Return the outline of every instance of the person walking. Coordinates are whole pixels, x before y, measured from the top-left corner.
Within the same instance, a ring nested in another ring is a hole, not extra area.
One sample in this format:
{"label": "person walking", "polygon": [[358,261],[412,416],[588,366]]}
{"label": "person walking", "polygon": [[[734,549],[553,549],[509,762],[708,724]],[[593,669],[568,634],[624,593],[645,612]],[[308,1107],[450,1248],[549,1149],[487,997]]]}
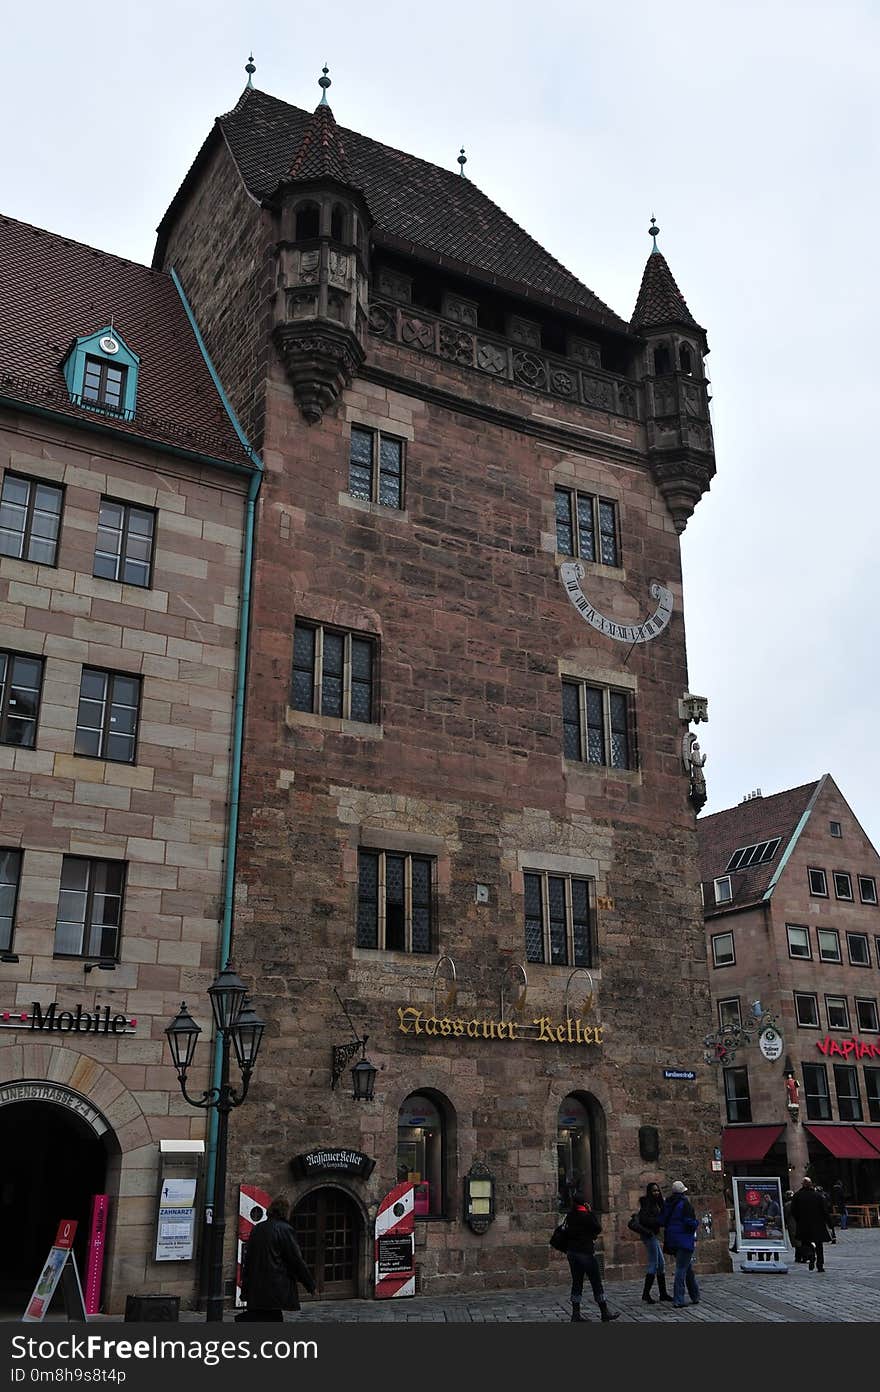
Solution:
{"label": "person walking", "polygon": [[687,1197],[688,1189],[682,1181],[676,1180],[671,1187],[671,1195],[665,1202],[661,1215],[661,1225],[664,1230],[664,1250],[675,1254],[675,1269],[673,1293],[673,1304],[675,1308],[685,1308],[685,1289],[693,1305],[700,1303],[700,1291],[693,1269],[696,1235],[699,1225],[692,1205]]}
{"label": "person walking", "polygon": [[305,1263],[289,1221],[290,1206],[287,1200],[279,1197],[274,1199],[268,1207],[265,1220],[254,1227],[242,1254],[242,1295],[248,1310],[236,1316],[236,1322],[283,1322],[283,1310],[300,1310],[297,1286],[298,1281],[313,1295],[316,1284]]}
{"label": "person walking", "polygon": [[815,1191],[820,1195],[824,1206],[825,1214],[826,1227],[831,1245],[836,1245],[836,1236],[832,1201],[829,1193],[825,1187],[820,1184],[814,1184]]}
{"label": "person walking", "polygon": [[581,1302],[585,1274],[589,1280],[594,1298],[600,1309],[602,1322],[608,1322],[619,1318],[619,1312],[609,1310],[604,1292],[600,1270],[594,1251],[594,1241],[601,1231],[601,1223],[582,1192],[576,1191],[572,1196],[566,1219],[566,1230],[569,1238],[566,1253],[572,1278],[571,1293],[571,1322],[585,1322],[585,1317],[581,1313]]}
{"label": "person walking", "polygon": [[791,1206],[794,1195],[792,1190],[785,1191],[783,1208],[785,1225],[789,1240],[793,1249],[795,1262],[801,1264],[806,1261],[801,1248],[798,1236],[796,1224],[792,1213]]}
{"label": "person walking", "polygon": [[650,1292],[656,1276],[659,1302],[671,1302],[672,1298],[667,1291],[665,1277],[665,1263],[659,1236],[664,1200],[659,1183],[652,1182],[647,1185],[645,1193],[640,1199],[637,1219],[639,1226],[639,1235],[646,1249],[647,1264],[642,1295],[643,1302],[656,1303]]}
{"label": "person walking", "polygon": [[801,1244],[805,1248],[810,1271],[824,1272],[824,1245],[829,1239],[826,1208],[822,1195],[816,1190],[810,1177],[804,1176],[800,1189],[794,1195],[791,1209]]}
{"label": "person walking", "polygon": [[846,1231],[848,1224],[848,1216],[846,1194],[842,1180],[838,1178],[831,1186],[830,1195],[834,1208],[839,1216],[841,1231]]}

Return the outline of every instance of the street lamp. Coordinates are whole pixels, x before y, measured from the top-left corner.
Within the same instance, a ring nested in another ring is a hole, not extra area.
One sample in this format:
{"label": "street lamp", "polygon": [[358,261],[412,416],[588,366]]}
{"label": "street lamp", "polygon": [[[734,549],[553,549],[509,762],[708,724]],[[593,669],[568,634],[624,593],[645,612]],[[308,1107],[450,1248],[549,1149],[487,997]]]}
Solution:
{"label": "street lamp", "polygon": [[[182,1002],[178,1014],[165,1031],[182,1095],[189,1104],[204,1109],[215,1108],[219,1117],[213,1199],[213,1215],[206,1322],[220,1322],[223,1318],[223,1254],[225,1235],[225,1200],[229,1112],[245,1101],[265,1027],[248,1000],[246,988],[228,962],[208,990],[221,1047],[221,1072],[219,1085],[203,1092],[200,1097],[191,1097],[187,1091],[187,1073],[193,1062],[201,1029]],[[231,1042],[241,1074],[241,1089],[237,1091],[229,1083],[229,1046]]]}

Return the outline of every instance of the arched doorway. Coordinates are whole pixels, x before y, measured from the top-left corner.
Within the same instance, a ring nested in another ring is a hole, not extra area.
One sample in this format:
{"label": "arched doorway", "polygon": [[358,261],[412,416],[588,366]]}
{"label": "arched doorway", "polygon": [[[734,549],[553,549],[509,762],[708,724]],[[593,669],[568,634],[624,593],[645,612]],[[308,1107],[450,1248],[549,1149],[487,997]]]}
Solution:
{"label": "arched doorway", "polygon": [[358,1277],[362,1221],[360,1212],[353,1198],[345,1190],[331,1186],[311,1190],[296,1207],[291,1220],[306,1263],[313,1275],[316,1283],[315,1298],[342,1299],[357,1297],[358,1293]]}
{"label": "arched doorway", "polygon": [[557,1169],[560,1207],[566,1207],[573,1191],[582,1190],[595,1210],[606,1211],[608,1206],[607,1187],[607,1148],[605,1119],[601,1106],[591,1094],[578,1092],[567,1095],[560,1104],[557,1120]]}
{"label": "arched doorway", "polygon": [[41,1101],[22,1101],[0,1106],[0,1234],[0,1298],[4,1307],[22,1311],[37,1279],[61,1219],[75,1219],[78,1225],[74,1249],[81,1277],[84,1281],[92,1196],[107,1192],[109,1130],[100,1135],[83,1117],[63,1105]]}

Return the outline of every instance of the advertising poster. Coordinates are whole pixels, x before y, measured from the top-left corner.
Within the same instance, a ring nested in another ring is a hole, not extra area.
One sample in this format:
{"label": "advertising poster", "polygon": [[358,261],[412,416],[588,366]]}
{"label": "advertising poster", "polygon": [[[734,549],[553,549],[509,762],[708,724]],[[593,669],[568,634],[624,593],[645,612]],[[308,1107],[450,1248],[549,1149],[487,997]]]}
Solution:
{"label": "advertising poster", "polygon": [[387,1193],[380,1203],[375,1222],[374,1254],[375,1272],[374,1297],[378,1299],[406,1297],[415,1295],[414,1227],[415,1185],[404,1180]]}
{"label": "advertising poster", "polygon": [[62,1220],[60,1224],[53,1244],[22,1318],[22,1322],[38,1322],[43,1320],[50,1306],[57,1287],[61,1281],[67,1319],[86,1321],[86,1313],[79,1276],[72,1248],[77,1226],[76,1220]]}
{"label": "advertising poster", "polygon": [[191,1260],[194,1247],[196,1178],[165,1178],[161,1187],[158,1217],[155,1259],[159,1261]]}
{"label": "advertising poster", "polygon": [[761,1178],[733,1177],[737,1246],[739,1250],[754,1249],[785,1251],[787,1246],[783,1210],[783,1199],[780,1179],[774,1176]]}

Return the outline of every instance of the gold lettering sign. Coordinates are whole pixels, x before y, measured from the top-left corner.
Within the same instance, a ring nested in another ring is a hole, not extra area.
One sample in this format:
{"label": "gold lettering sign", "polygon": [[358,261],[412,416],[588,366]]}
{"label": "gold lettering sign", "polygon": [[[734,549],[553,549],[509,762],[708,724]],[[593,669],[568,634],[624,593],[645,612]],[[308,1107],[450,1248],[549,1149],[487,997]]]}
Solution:
{"label": "gold lettering sign", "polygon": [[405,1034],[423,1035],[488,1040],[492,1039],[516,1041],[525,1040],[555,1044],[603,1045],[604,1024],[584,1025],[579,1018],[558,1022],[547,1016],[540,1016],[527,1023],[517,1021],[480,1018],[440,1017],[413,1007],[398,1007],[398,1030]]}

